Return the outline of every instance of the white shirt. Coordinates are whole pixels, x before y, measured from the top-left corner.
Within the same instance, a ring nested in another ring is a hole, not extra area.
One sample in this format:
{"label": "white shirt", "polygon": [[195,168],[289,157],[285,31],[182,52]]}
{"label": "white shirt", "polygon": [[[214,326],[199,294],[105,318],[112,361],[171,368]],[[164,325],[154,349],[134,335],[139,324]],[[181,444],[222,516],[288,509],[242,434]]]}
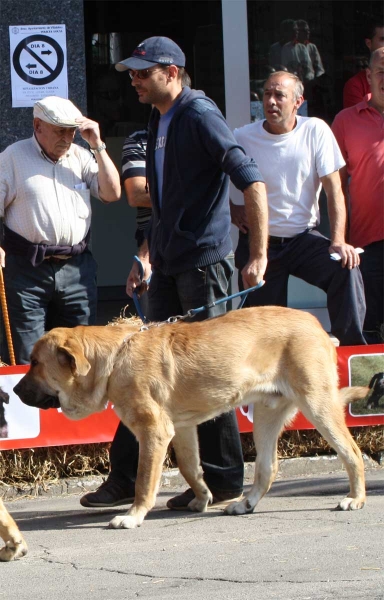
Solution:
{"label": "white shirt", "polygon": [[5,226],[34,243],[44,243],[56,245],[74,245],[84,239],[90,227],[91,217],[90,194],[99,199],[98,182],[98,166],[92,154],[76,144],[72,144],[67,154],[55,162],[47,157],[34,137],[17,142],[8,147],[0,155],[0,217],[4,217]]}
{"label": "white shirt", "polygon": [[258,121],[234,130],[234,135],[239,144],[245,149],[246,154],[256,161],[266,183],[269,212],[269,235],[281,237],[293,237],[309,228],[313,228],[320,222],[319,199],[321,188],[320,178],[339,170],[345,163],[335,138],[329,126],[321,119],[297,116],[297,125],[290,133],[278,135],[268,133],[263,126],[264,121]]}

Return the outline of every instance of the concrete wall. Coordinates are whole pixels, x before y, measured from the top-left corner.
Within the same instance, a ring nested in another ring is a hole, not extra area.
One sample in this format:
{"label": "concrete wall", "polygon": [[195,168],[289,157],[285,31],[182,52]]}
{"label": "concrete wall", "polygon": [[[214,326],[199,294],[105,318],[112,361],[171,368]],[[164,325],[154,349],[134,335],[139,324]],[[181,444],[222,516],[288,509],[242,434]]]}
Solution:
{"label": "concrete wall", "polygon": [[9,31],[9,25],[31,25],[66,24],[69,97],[86,115],[86,84],[83,9],[83,0],[35,0],[31,1],[19,0],[1,0],[0,5],[0,104],[1,126],[0,151],[15,141],[28,137],[32,134],[32,108],[12,108],[10,69]]}

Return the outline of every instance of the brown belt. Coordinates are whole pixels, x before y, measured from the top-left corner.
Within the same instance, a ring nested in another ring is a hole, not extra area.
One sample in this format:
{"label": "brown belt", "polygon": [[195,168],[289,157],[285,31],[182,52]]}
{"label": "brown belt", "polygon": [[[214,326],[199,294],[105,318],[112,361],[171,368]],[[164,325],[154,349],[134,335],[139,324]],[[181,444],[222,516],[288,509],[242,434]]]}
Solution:
{"label": "brown belt", "polygon": [[70,255],[52,255],[50,256],[46,256],[44,259],[44,260],[57,263],[68,260],[69,259],[73,257]]}

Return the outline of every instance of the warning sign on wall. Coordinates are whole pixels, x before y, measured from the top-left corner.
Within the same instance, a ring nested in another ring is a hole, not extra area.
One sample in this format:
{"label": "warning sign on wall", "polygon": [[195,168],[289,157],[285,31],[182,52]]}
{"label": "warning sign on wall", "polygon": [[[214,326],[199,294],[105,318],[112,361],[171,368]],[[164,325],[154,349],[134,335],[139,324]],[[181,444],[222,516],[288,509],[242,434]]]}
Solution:
{"label": "warning sign on wall", "polygon": [[12,107],[31,107],[37,100],[50,95],[68,98],[68,86],[66,48],[66,36],[65,25],[37,25],[9,26],[10,38],[10,52],[12,95]]}

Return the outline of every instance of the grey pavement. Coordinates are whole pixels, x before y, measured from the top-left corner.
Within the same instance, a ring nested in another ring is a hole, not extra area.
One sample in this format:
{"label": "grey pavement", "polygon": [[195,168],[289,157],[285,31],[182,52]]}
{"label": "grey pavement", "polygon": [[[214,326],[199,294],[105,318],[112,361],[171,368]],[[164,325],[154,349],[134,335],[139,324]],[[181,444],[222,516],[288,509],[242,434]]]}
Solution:
{"label": "grey pavement", "polygon": [[[239,599],[332,600],[384,600],[384,469],[372,461],[366,460],[368,500],[364,510],[349,512],[334,511],[335,506],[348,490],[346,475],[337,460],[328,458],[315,459],[292,459],[281,461],[279,475],[268,494],[261,501],[253,514],[244,516],[225,516],[221,510],[213,509],[203,514],[168,511],[165,504],[170,497],[185,487],[176,469],[164,473],[156,505],[140,528],[133,530],[114,530],[106,528],[112,517],[125,511],[123,507],[99,510],[82,508],[78,503],[82,491],[99,483],[98,477],[70,482],[66,487],[47,487],[44,496],[28,497],[8,502],[8,506],[24,534],[29,546],[29,554],[20,561],[0,564],[0,599],[37,600],[66,600],[87,599],[114,600],[140,598],[162,600],[235,600]],[[246,464],[246,488],[251,484],[253,465]]]}

